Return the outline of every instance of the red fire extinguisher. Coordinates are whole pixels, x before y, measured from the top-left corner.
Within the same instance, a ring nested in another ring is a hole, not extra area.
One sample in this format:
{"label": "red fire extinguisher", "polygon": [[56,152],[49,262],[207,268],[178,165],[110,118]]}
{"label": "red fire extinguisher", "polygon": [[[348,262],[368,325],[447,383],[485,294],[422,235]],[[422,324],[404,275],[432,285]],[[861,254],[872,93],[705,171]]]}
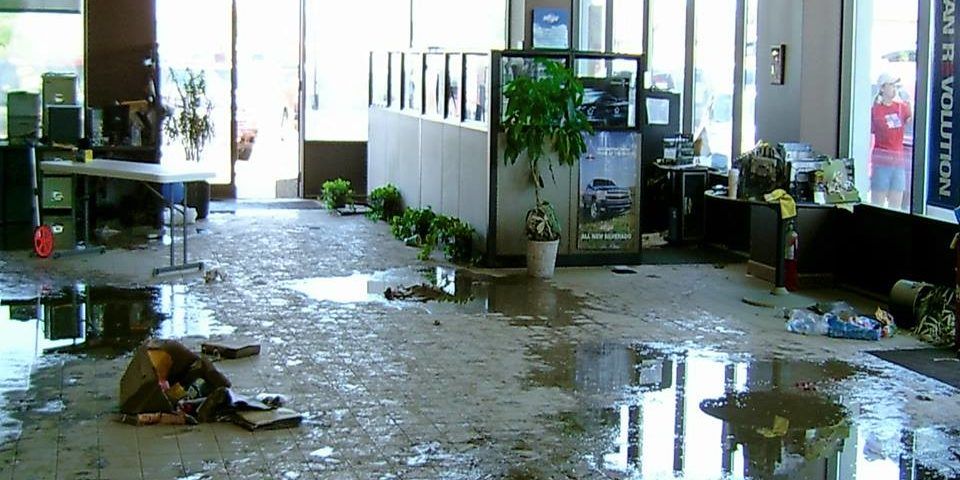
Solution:
{"label": "red fire extinguisher", "polygon": [[790,222],[788,231],[785,239],[784,264],[784,278],[785,288],[790,291],[795,291],[799,289],[798,272],[797,264],[798,260],[799,235],[795,228],[795,222]]}

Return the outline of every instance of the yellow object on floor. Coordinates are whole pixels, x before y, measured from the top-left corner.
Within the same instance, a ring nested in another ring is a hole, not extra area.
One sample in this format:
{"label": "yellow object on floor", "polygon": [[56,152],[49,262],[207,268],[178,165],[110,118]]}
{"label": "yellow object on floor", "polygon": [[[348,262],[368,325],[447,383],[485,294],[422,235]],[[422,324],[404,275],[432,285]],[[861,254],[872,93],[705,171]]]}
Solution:
{"label": "yellow object on floor", "polygon": [[789,219],[797,216],[797,208],[795,200],[783,189],[777,189],[763,196],[767,203],[780,202],[781,212],[782,219]]}

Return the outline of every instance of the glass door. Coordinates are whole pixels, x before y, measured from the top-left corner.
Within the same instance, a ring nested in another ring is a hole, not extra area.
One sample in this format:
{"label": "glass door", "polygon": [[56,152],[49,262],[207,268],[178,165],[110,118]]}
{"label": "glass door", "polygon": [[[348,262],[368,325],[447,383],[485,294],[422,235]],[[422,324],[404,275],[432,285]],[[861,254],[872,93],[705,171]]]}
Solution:
{"label": "glass door", "polygon": [[[231,122],[231,0],[207,0],[200,2],[189,0],[165,0],[156,4],[158,48],[160,61],[161,95],[164,105],[171,106],[176,104],[177,90],[174,78],[183,78],[187,69],[203,73],[207,87],[207,94],[213,105],[214,138],[203,151],[200,161],[205,167],[215,170],[216,177],[211,184],[231,184],[230,152]],[[180,142],[166,140],[162,147],[162,163],[184,161],[186,156]]]}
{"label": "glass door", "polygon": [[236,73],[237,77],[236,104],[237,141],[236,182],[238,198],[293,198],[299,196],[300,154],[299,123],[300,83],[300,0],[280,0],[269,2],[258,0],[236,0],[237,17],[236,36]]}

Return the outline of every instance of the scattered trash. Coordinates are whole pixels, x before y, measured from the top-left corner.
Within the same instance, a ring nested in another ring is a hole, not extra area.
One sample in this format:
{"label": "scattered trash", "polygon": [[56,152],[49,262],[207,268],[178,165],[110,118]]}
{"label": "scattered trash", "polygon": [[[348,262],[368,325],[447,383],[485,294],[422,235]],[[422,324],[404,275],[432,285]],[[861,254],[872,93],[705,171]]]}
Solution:
{"label": "scattered trash", "polygon": [[790,317],[786,324],[787,331],[807,335],[826,335],[828,332],[828,323],[824,315],[820,315],[809,310],[800,309],[796,309],[791,312]]}
{"label": "scattered trash", "polygon": [[827,335],[834,338],[869,340],[876,340],[893,336],[895,329],[892,315],[878,307],[876,314],[877,318],[859,315],[853,307],[845,302],[818,303],[813,310],[797,309],[791,310],[786,325],[787,331],[807,335]]}
{"label": "scattered trash", "polygon": [[333,454],[334,450],[332,447],[325,447],[318,449],[311,452],[309,454],[310,457],[321,458],[325,458],[329,457]]}
{"label": "scattered trash", "polygon": [[[173,221],[172,225],[178,226],[183,225],[184,221],[183,207],[175,207],[174,210]],[[197,217],[197,209],[188,206],[186,217],[188,225],[196,223]],[[165,208],[162,215],[163,225],[171,225],[170,216],[170,208]]]}
{"label": "scattered trash", "polygon": [[255,396],[256,400],[265,404],[272,407],[281,407],[289,402],[289,400],[287,396],[281,394],[271,393],[261,393]]}
{"label": "scattered trash", "polygon": [[341,207],[335,209],[336,213],[342,216],[362,215],[366,215],[372,211],[370,207],[366,205],[362,204],[352,204]]}
{"label": "scattered trash", "polygon": [[[251,431],[299,426],[303,415],[286,408],[279,408],[289,400],[281,394],[261,394],[255,399],[245,397],[230,390],[230,382],[210,361],[192,352],[181,343],[171,340],[149,340],[137,349],[120,382],[120,421],[133,425],[152,425],[156,424],[191,425],[200,422],[230,421]],[[219,354],[248,356],[259,352],[259,344],[239,344],[209,343],[202,347],[205,353],[215,352]]]}
{"label": "scattered trash", "polygon": [[120,231],[106,226],[98,228],[94,232],[98,240],[102,242],[106,241],[120,233]]}
{"label": "scattered trash", "polygon": [[925,401],[930,402],[928,401],[933,401],[933,398],[927,395],[923,395],[921,394],[916,396],[916,399],[921,401]]}
{"label": "scattered trash", "polygon": [[269,430],[297,427],[302,423],[302,415],[288,408],[277,408],[277,409],[261,411],[252,410],[248,411],[238,411],[233,414],[231,418],[232,422],[250,431]]}
{"label": "scattered trash", "polygon": [[214,265],[207,267],[203,274],[205,283],[211,283],[219,281],[225,281],[227,277],[225,273],[224,274],[219,265],[214,264]]}
{"label": "scattered trash", "polygon": [[391,301],[402,300],[425,302],[437,300],[448,296],[448,294],[436,286],[427,284],[420,284],[408,287],[388,287],[383,294],[386,299]]}
{"label": "scattered trash", "polygon": [[195,419],[184,412],[171,413],[161,412],[155,413],[121,414],[120,421],[126,424],[135,426],[158,425],[193,425],[198,423]]}
{"label": "scattered trash", "polygon": [[441,324],[442,323],[438,320],[434,320],[433,325],[436,326],[440,326]]}
{"label": "scattered trash", "polygon": [[261,344],[254,342],[246,342],[242,341],[232,342],[227,342],[221,341],[219,342],[206,342],[201,344],[201,349],[202,353],[216,357],[226,359],[236,359],[250,356],[259,355],[261,350]]}

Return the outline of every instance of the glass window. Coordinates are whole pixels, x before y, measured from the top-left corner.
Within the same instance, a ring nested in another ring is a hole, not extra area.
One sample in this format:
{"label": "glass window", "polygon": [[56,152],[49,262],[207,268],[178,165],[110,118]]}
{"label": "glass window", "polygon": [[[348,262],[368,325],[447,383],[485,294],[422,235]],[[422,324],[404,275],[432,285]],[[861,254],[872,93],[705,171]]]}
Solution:
{"label": "glass window", "polygon": [[462,65],[462,56],[459,54],[447,54],[447,97],[446,118],[460,121],[462,100],[461,89]]}
{"label": "glass window", "polygon": [[648,69],[645,88],[668,91],[682,95],[684,82],[686,6],[686,0],[649,0],[650,4],[649,35],[650,44],[647,49],[648,57]]}
{"label": "glass window", "polygon": [[487,123],[487,99],[488,93],[487,89],[489,74],[489,55],[465,55],[464,66],[465,77],[464,94],[464,100],[465,111],[463,121]]}
{"label": "glass window", "polygon": [[736,13],[736,0],[713,0],[706,2],[696,2],[696,19],[694,44],[693,127],[694,138],[701,141],[700,156],[707,157],[706,163],[717,168],[728,168],[732,152],[732,124]]}
{"label": "glass window", "polygon": [[914,99],[916,95],[916,59],[918,16],[918,6],[897,0],[861,0],[857,2],[854,34],[855,52],[853,75],[853,101],[851,117],[851,155],[855,160],[855,181],[863,201],[882,207],[905,211],[909,210],[911,190],[914,120]]}
{"label": "glass window", "polygon": [[412,48],[424,50],[433,48],[467,50],[482,52],[492,49],[503,49],[506,45],[506,2],[501,1],[453,0],[412,0],[413,20],[414,27],[413,31]]}
{"label": "glass window", "polygon": [[606,51],[606,0],[581,0],[580,4],[579,21],[579,49],[586,51],[597,51],[601,52]]}
{"label": "glass window", "polygon": [[410,113],[418,114],[422,113],[422,95],[421,87],[423,76],[422,55],[415,53],[404,53],[403,58],[404,69],[403,72],[403,93],[404,99],[402,108]]}
{"label": "glass window", "polygon": [[[161,82],[161,97],[165,105],[172,106],[176,104],[177,89],[170,77],[171,70],[181,79],[188,68],[195,72],[203,71],[207,86],[207,94],[213,106],[212,117],[215,136],[204,150],[201,162],[216,171],[216,177],[212,183],[228,185],[231,181],[230,157],[231,115],[231,39],[232,35],[230,22],[210,22],[211,18],[229,18],[232,9],[230,0],[195,2],[188,0],[170,0],[157,3],[156,8]],[[162,162],[182,161],[186,156],[178,141],[163,145]],[[194,36],[183,35],[183,31],[204,31],[204,41],[198,42]],[[191,15],[183,15],[188,10]]]}
{"label": "glass window", "polygon": [[613,0],[613,52],[620,53],[640,54],[644,52],[643,37],[644,14],[643,1],[633,0]]}
{"label": "glass window", "polygon": [[757,90],[756,77],[757,53],[757,5],[759,0],[746,0],[745,11],[746,17],[744,21],[745,29],[745,37],[743,71],[743,86],[741,130],[741,152],[750,151],[756,144],[756,94]]}
{"label": "glass window", "polygon": [[[409,47],[409,3],[392,0],[353,0],[349,2],[306,2],[305,66],[307,104],[305,119],[305,139],[309,141],[366,141],[368,132],[367,127],[369,52],[377,50],[395,50]],[[391,105],[396,97],[392,95],[398,85],[392,81],[399,71],[393,69],[396,64],[391,54]]]}
{"label": "glass window", "polygon": [[7,137],[7,94],[11,91],[27,91],[40,94],[42,82],[41,78],[44,73],[50,72],[75,74],[78,78],[78,103],[83,105],[83,69],[84,23],[82,14],[36,13],[0,13],[0,136]]}
{"label": "glass window", "polygon": [[443,118],[444,114],[445,84],[445,54],[425,54],[424,59],[425,65],[424,86],[425,104],[424,109],[425,115],[438,118]]}

